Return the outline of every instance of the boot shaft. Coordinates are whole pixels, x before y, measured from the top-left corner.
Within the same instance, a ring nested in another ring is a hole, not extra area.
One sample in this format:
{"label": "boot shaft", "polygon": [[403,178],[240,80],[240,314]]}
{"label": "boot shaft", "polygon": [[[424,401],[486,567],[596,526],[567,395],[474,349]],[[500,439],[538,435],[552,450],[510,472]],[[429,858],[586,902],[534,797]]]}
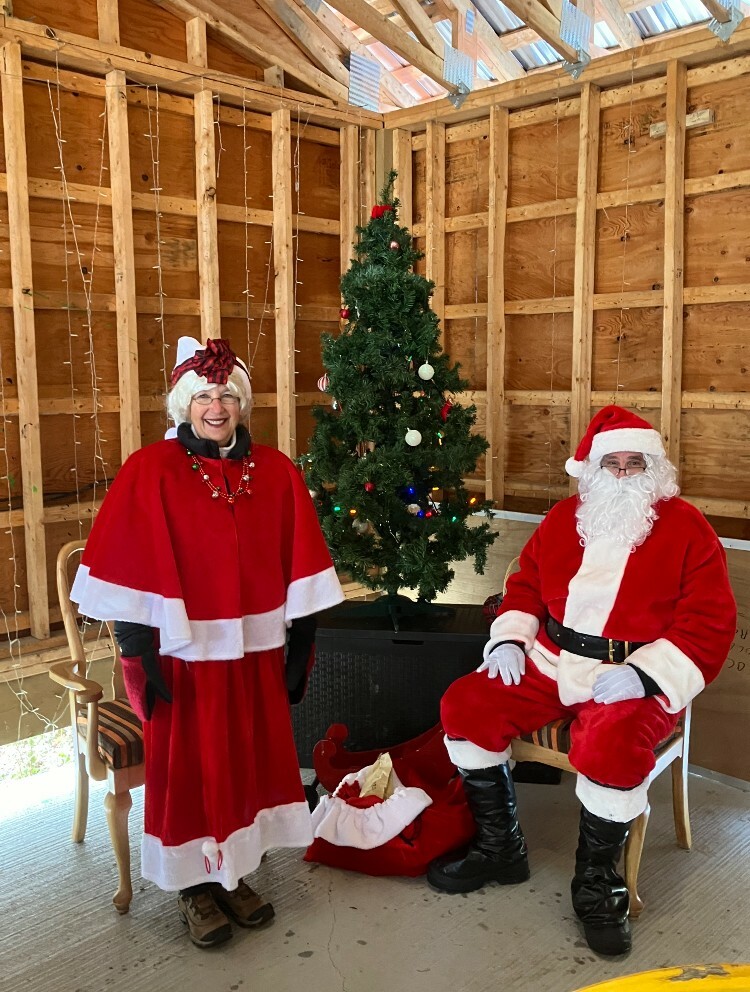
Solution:
{"label": "boot shaft", "polygon": [[458,769],[462,779],[466,798],[476,824],[477,832],[473,846],[484,853],[515,861],[526,856],[526,844],[518,821],[515,789],[508,763],[482,769]]}

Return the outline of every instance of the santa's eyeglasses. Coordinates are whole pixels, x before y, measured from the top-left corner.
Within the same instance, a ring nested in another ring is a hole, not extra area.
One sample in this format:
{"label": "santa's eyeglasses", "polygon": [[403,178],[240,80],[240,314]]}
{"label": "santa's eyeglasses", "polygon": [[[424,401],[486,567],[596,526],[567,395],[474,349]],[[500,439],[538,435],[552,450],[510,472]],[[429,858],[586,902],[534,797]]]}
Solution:
{"label": "santa's eyeglasses", "polygon": [[640,458],[628,458],[623,465],[617,458],[605,456],[600,463],[600,467],[619,477],[620,473],[629,476],[635,475],[644,471],[647,467],[644,459]]}
{"label": "santa's eyeglasses", "polygon": [[217,398],[223,406],[233,406],[239,402],[239,398],[227,390],[219,395],[215,395],[205,392],[200,392],[192,397],[192,401],[201,406],[209,406]]}

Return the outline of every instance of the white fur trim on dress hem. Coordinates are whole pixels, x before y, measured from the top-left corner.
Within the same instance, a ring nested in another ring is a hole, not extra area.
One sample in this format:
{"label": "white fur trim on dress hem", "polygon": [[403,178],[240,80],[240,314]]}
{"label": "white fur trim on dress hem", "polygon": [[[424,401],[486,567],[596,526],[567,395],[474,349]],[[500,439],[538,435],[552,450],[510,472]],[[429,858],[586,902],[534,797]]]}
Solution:
{"label": "white fur trim on dress hem", "polygon": [[500,642],[515,641],[523,644],[527,653],[534,643],[540,624],[539,619],[531,614],[516,610],[511,610],[496,617],[490,628],[490,639],[484,647],[483,656],[485,661],[490,653]]}
{"label": "white fur trim on dress hem", "polygon": [[322,839],[336,846],[367,850],[379,847],[396,837],[422,813],[432,802],[431,797],[422,789],[415,787],[404,787],[394,773],[393,778],[395,787],[391,796],[383,802],[367,808],[354,807],[338,797],[338,793],[343,785],[362,784],[370,768],[365,768],[356,773],[349,774],[344,777],[332,796],[324,796],[312,814],[314,837]]}
{"label": "white fur trim on dress hem", "polygon": [[456,767],[468,770],[477,770],[492,767],[506,763],[510,760],[511,751],[509,747],[502,752],[493,752],[485,749],[467,740],[450,739],[446,734],[444,741],[449,757]]}
{"label": "white fur trim on dress hem", "polygon": [[345,597],[336,573],[335,568],[332,566],[325,570],[293,581],[288,585],[285,617],[287,621],[309,615],[334,606],[343,601]]}
{"label": "white fur trim on dress hem", "polygon": [[693,661],[670,641],[665,638],[660,638],[634,651],[628,661],[653,679],[662,690],[663,696],[656,697],[668,713],[678,713],[684,709],[690,701],[704,689],[705,685],[704,677]]}
{"label": "white fur trim on dress hem", "polygon": [[582,774],[578,772],[576,786],[576,795],[587,810],[600,818],[613,822],[626,823],[632,821],[646,809],[648,802],[648,779],[628,791],[608,787],[592,781]]}
{"label": "white fur trim on dress hem", "polygon": [[[312,833],[310,813],[306,801],[262,810],[251,825],[238,830],[221,842],[209,837],[197,838],[179,846],[166,846],[154,835],[144,834],[142,845],[142,875],[166,891],[176,891],[205,882],[219,882],[226,890],[234,890],[240,879],[257,868],[264,853],[275,848],[305,848],[311,843]],[[208,858],[204,851],[204,846],[207,851],[213,848],[217,853]]]}

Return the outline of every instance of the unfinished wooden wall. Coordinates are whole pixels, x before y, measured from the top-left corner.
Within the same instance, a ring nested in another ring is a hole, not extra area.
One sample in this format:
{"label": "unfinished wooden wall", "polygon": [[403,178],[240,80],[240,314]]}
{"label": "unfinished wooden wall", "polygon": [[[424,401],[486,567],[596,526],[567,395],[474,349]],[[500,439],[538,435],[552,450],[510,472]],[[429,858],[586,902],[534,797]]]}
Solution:
{"label": "unfinished wooden wall", "polygon": [[[226,337],[253,369],[253,436],[292,455],[305,447],[312,425],[310,406],[320,401],[320,335],[338,329],[340,275],[366,198],[373,196],[374,138],[367,128],[382,127],[382,117],[335,108],[329,99],[252,87],[258,71],[208,37],[200,23],[188,25],[144,0],[120,0],[119,24],[109,23],[109,42],[91,40],[106,29],[92,0],[68,6],[41,0],[20,0],[0,27],[2,126],[0,135],[0,397],[3,438],[0,447],[0,639],[0,681],[19,687],[18,677],[39,671],[63,644],[53,570],[58,549],[68,540],[86,536],[107,486],[129,452],[162,437],[167,424],[163,399],[179,336]],[[39,724],[25,719],[20,733],[39,733]],[[150,44],[149,52],[122,48]],[[243,79],[222,75],[244,69]],[[99,14],[114,5],[99,1]],[[110,40],[119,28],[120,47]]]}
{"label": "unfinished wooden wall", "polygon": [[[493,446],[472,484],[507,509],[540,511],[570,491],[563,462],[575,448],[592,413],[611,401],[637,410],[665,435],[670,455],[679,466],[683,494],[703,510],[724,536],[750,537],[750,459],[746,456],[750,429],[750,142],[750,65],[745,55],[691,69],[677,60],[663,59],[653,77],[608,87],[607,80],[557,88],[558,96],[540,91],[537,106],[516,110],[520,88],[509,85],[507,107],[498,88],[496,105],[457,113],[450,108],[425,120],[413,111],[388,116],[386,123],[405,123],[393,131],[394,160],[400,164],[407,208],[401,212],[426,254],[422,269],[437,282],[436,305],[444,310],[444,346],[462,365],[484,430]],[[685,132],[685,114],[706,108],[714,113],[714,123]],[[650,138],[651,124],[666,122],[666,135]]]}

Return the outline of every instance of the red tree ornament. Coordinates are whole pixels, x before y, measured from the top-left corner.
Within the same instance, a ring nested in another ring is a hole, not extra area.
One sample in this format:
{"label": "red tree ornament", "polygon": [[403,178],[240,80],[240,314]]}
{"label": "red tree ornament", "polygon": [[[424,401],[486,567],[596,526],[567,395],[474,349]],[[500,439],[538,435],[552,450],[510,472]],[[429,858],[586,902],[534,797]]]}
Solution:
{"label": "red tree ornament", "polygon": [[446,422],[451,409],[453,404],[450,400],[447,400],[442,407],[440,413],[441,418],[443,422]]}
{"label": "red tree ornament", "polygon": [[370,493],[374,491],[376,487],[374,483],[370,481],[369,481],[364,484],[364,488],[366,492]]}
{"label": "red tree ornament", "polygon": [[340,310],[340,318],[344,320],[348,320],[350,315],[350,311],[348,307],[344,306]]}
{"label": "red tree ornament", "polygon": [[323,392],[327,392],[329,388],[330,382],[328,373],[327,372],[318,379],[317,383],[319,390]]}
{"label": "red tree ornament", "polygon": [[376,219],[382,217],[385,213],[393,211],[393,206],[389,204],[383,205],[376,205],[372,207],[371,218]]}

